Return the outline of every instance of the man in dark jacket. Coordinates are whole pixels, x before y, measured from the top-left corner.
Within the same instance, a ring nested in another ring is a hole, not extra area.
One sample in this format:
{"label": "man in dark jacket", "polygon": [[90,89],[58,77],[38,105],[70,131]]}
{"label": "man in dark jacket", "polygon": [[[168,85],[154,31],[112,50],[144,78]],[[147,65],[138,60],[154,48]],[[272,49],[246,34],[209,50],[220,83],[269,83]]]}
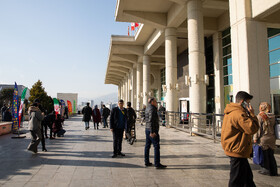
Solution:
{"label": "man in dark jacket", "polygon": [[227,105],[224,111],[225,115],[224,116],[221,135],[221,143],[225,153],[230,159],[230,172],[229,187],[238,186],[248,186],[252,187],[255,186],[253,179],[253,174],[249,164],[247,158],[249,158],[252,151],[252,136],[259,130],[258,120],[254,113],[254,110],[250,104],[250,102],[253,96],[243,91],[239,91],[236,96],[236,103],[231,103]]}
{"label": "man in dark jacket", "polygon": [[118,107],[113,108],[111,112],[110,119],[110,128],[113,133],[113,148],[114,150],[112,158],[116,158],[118,154],[119,155],[124,156],[126,155],[121,152],[122,150],[122,142],[124,129],[128,128],[127,127],[127,111],[123,106],[124,103],[123,100],[119,100],[118,105]]}
{"label": "man in dark jacket", "polygon": [[108,108],[104,105],[103,106],[102,114],[103,124],[103,128],[104,128],[108,127],[107,119],[110,114],[110,109]]}
{"label": "man in dark jacket", "polygon": [[91,103],[87,103],[87,107],[86,105],[82,110],[83,117],[82,121],[86,122],[85,123],[85,130],[89,129],[89,121],[91,120],[92,110],[92,108],[88,105]]}
{"label": "man in dark jacket", "polygon": [[148,102],[148,106],[145,111],[146,129],[145,134],[146,132],[146,136],[145,155],[145,164],[147,167],[152,165],[149,160],[149,153],[151,145],[152,143],[154,147],[154,163],[156,168],[159,169],[163,169],[167,167],[167,166],[161,164],[160,161],[160,146],[159,141],[160,143],[159,128],[159,119],[157,109],[157,103],[156,99],[152,97],[153,98],[149,98]]}
{"label": "man in dark jacket", "polygon": [[136,114],[134,110],[131,106],[131,102],[127,102],[127,124],[126,135],[130,144],[132,145],[134,143],[135,139],[136,138],[131,136],[131,131],[133,127],[134,129],[134,135],[135,133],[135,126],[136,118]]}

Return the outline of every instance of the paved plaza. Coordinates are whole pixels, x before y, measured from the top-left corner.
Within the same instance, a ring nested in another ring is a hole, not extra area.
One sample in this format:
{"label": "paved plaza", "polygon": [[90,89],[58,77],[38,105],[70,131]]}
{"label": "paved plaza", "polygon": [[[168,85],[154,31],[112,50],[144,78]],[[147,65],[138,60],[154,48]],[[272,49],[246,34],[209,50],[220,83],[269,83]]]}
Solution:
{"label": "paved plaza", "polygon": [[[13,134],[0,136],[0,186],[25,186],[27,187],[32,186],[36,187],[41,186],[54,186],[58,187],[67,186],[80,187],[89,186],[120,187],[147,186],[151,187],[162,186],[168,186],[172,187],[181,186],[227,186],[229,175],[229,160],[224,154],[219,142],[215,143],[211,140],[197,136],[193,136],[175,129],[162,127],[160,128],[161,148],[161,162],[169,167],[164,170],[158,170],[153,167],[145,168],[143,155],[145,142],[144,129],[146,127],[137,124],[137,141],[131,146],[125,140],[123,143],[123,152],[127,155],[122,158],[111,158],[112,154],[112,134],[109,129],[104,129],[94,130],[92,122],[89,130],[85,131],[84,126],[81,120],[83,116],[75,116],[65,122],[64,128],[67,130],[65,137],[61,137],[54,140],[46,139],[46,146],[49,152],[42,152],[40,144],[38,154],[33,154],[25,150],[30,141],[30,136],[27,132],[25,139],[12,139]],[[280,177],[275,177],[265,176],[258,173],[258,167],[250,162],[254,175],[254,180],[257,186],[280,186]],[[278,163],[278,173],[280,173],[280,150],[276,150],[276,159]],[[25,121],[24,128],[28,125]],[[153,162],[153,157],[152,155],[150,161]],[[153,150],[151,147],[151,154],[153,155]]]}

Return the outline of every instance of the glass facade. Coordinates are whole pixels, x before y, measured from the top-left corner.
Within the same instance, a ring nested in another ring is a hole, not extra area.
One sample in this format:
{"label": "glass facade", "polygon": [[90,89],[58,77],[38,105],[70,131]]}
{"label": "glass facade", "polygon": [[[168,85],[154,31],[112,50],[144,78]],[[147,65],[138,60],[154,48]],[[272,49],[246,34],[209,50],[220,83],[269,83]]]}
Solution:
{"label": "glass facade", "polygon": [[232,90],[233,79],[232,76],[232,65],[231,46],[231,41],[230,28],[228,28],[222,32],[222,42],[223,60],[223,68],[224,86],[224,90],[225,106],[231,102],[232,100],[232,94],[231,96]]}
{"label": "glass facade", "polygon": [[271,90],[272,108],[272,112],[277,115],[280,115],[280,83],[279,85],[280,79],[280,29],[268,28],[268,46],[269,60],[270,74],[270,78],[271,84],[270,82]]}
{"label": "glass facade", "polygon": [[269,28],[268,31],[268,40],[269,58],[270,72],[270,76],[271,78],[275,77],[279,77],[280,75],[280,29],[275,29]]}

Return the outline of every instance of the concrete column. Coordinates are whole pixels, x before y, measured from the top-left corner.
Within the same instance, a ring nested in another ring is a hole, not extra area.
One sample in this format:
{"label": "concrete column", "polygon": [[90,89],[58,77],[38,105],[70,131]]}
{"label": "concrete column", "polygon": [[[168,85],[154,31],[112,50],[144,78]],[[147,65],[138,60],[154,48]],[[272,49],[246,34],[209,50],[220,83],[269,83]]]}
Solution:
{"label": "concrete column", "polygon": [[135,110],[137,107],[137,101],[136,103],[137,94],[136,89],[137,91],[137,74],[136,76],[137,72],[137,68],[136,66],[137,65],[133,66],[132,77],[132,97],[131,95],[132,99],[132,106]]}
{"label": "concrete column", "polygon": [[230,13],[231,35],[232,61],[233,85],[233,92],[234,98],[238,91],[245,91],[253,95],[252,106],[256,109],[258,108],[258,104],[263,101],[270,102],[270,87],[269,64],[268,50],[267,35],[267,27],[265,23],[252,20],[251,15],[251,1],[247,0],[230,0]]}
{"label": "concrete column", "polygon": [[126,102],[130,101],[131,103],[131,71],[128,75],[127,80],[127,96],[128,94],[127,101]]}
{"label": "concrete column", "polygon": [[204,32],[203,21],[202,4],[202,0],[192,0],[187,3],[188,29],[188,36],[189,58],[189,74],[191,81],[189,88],[190,106],[190,111],[194,113],[206,113],[206,85],[204,79],[206,73],[204,45]]}
{"label": "concrete column", "polygon": [[165,57],[166,77],[166,84],[167,88],[166,97],[166,110],[169,111],[178,111],[178,106],[177,91],[175,88],[177,81],[177,32],[175,28],[166,28],[165,33]]}
{"label": "concrete column", "polygon": [[151,60],[150,56],[144,55],[143,58],[143,104],[147,106],[148,102],[148,100],[150,89],[150,62]]}
{"label": "concrete column", "polygon": [[143,67],[142,63],[139,63],[138,61],[137,66],[137,110],[138,110],[142,109],[142,99],[141,94],[143,90],[142,91],[143,87],[143,77],[142,79],[143,73]]}
{"label": "concrete column", "polygon": [[121,97],[121,85],[118,85],[118,101]]}
{"label": "concrete column", "polygon": [[123,95],[122,99],[125,100],[126,95],[126,91],[125,87],[126,89],[125,80],[124,78],[123,83],[123,93],[122,97]]}
{"label": "concrete column", "polygon": [[216,32],[213,36],[213,50],[214,66],[214,70],[215,78],[214,76],[215,84],[215,113],[219,114],[223,114],[224,108],[224,89],[223,84],[224,86],[223,75],[223,71],[222,52],[222,37],[220,32]]}
{"label": "concrete column", "polygon": [[129,89],[128,82],[128,76],[126,76],[125,79],[125,90],[126,96],[124,102],[125,102],[124,105],[125,107],[125,105],[128,100],[128,95],[129,97],[128,91],[129,93],[128,87]]}

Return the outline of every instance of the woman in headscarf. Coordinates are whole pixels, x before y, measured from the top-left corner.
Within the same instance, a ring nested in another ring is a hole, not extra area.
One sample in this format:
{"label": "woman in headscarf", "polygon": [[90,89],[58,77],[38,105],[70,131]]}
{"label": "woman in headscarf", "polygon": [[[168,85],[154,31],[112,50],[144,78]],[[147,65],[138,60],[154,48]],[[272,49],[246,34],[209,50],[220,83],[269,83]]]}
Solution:
{"label": "woman in headscarf", "polygon": [[277,170],[277,164],[274,156],[274,152],[276,140],[275,133],[275,126],[276,122],[274,114],[270,113],[271,107],[267,102],[262,102],[259,107],[259,111],[260,111],[257,117],[259,122],[259,126],[260,126],[259,130],[254,136],[254,143],[258,143],[261,147],[263,151],[264,160],[261,166],[259,173],[266,175],[276,176],[278,175]]}

